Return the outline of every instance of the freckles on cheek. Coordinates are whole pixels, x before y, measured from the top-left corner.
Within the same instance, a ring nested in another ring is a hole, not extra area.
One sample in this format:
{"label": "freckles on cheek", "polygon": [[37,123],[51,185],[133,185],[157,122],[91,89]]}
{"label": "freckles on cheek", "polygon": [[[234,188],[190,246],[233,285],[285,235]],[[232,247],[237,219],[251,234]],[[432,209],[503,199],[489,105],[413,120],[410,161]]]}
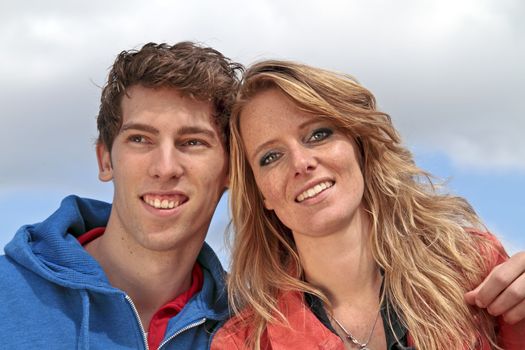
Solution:
{"label": "freckles on cheek", "polygon": [[276,184],[271,181],[263,181],[258,184],[259,189],[266,200],[267,199],[271,199],[275,198],[279,191],[276,185]]}

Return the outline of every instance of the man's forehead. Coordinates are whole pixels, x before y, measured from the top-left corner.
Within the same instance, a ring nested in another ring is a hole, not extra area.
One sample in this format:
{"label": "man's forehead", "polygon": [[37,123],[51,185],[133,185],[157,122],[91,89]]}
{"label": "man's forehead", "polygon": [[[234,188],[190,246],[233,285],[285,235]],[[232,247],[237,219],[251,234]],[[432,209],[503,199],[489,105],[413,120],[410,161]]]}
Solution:
{"label": "man's forehead", "polygon": [[144,122],[155,119],[159,117],[166,116],[175,120],[179,120],[179,124],[185,124],[182,126],[196,126],[203,127],[208,124],[215,125],[215,115],[213,106],[210,101],[203,101],[197,100],[190,96],[182,95],[176,88],[146,88],[139,86],[134,86],[129,94],[125,95],[121,102],[122,110],[123,124],[139,121]]}

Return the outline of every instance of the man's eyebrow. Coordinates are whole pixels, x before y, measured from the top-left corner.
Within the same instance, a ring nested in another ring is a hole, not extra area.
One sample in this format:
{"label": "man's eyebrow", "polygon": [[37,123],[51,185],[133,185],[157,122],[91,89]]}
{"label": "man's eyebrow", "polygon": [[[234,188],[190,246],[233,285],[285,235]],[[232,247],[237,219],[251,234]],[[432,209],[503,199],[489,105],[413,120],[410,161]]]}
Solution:
{"label": "man's eyebrow", "polygon": [[[182,135],[202,134],[208,137],[212,138],[216,138],[216,133],[212,130],[207,128],[196,126],[185,126],[177,129],[177,134]],[[157,135],[161,132],[158,129],[149,125],[141,123],[130,123],[124,124],[121,128],[120,133],[130,130],[136,130],[150,133],[156,135]]]}
{"label": "man's eyebrow", "polygon": [[128,130],[135,130],[147,132],[155,135],[159,133],[159,130],[149,125],[140,123],[130,123],[128,124],[124,124],[121,128],[120,133],[124,132]]}
{"label": "man's eyebrow", "polygon": [[203,134],[208,137],[212,138],[216,138],[216,133],[212,130],[210,129],[197,126],[185,126],[180,128],[179,128],[177,132],[179,135],[198,134]]}

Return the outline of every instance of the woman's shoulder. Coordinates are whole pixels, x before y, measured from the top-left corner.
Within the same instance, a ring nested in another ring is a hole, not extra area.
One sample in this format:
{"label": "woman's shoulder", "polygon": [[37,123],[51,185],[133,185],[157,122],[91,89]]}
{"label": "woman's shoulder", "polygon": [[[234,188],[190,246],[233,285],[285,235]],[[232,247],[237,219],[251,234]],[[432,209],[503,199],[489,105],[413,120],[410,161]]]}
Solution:
{"label": "woman's shoulder", "polygon": [[[255,331],[254,324],[255,324],[254,315],[250,308],[247,307],[239,313],[233,316],[221,326],[213,337],[210,349],[213,350],[227,350],[231,349],[240,350],[247,350],[253,348],[248,341],[253,335]],[[266,330],[263,334],[261,341],[261,349],[266,350],[270,350],[272,349],[267,342]]]}
{"label": "woman's shoulder", "polygon": [[248,348],[246,341],[250,335],[251,329],[247,320],[241,316],[237,315],[229,319],[215,334],[212,339],[211,350],[219,350],[234,349],[239,350]]}
{"label": "woman's shoulder", "polygon": [[[344,346],[339,337],[334,334],[321,323],[305,303],[302,293],[298,292],[286,292],[279,297],[278,304],[279,309],[286,321],[277,320],[268,324],[261,339],[261,349],[284,350],[288,350],[312,348],[339,350],[343,350]],[[247,338],[252,335],[253,329],[249,314],[246,312],[232,318],[221,328],[217,332],[212,341],[211,350],[233,349],[242,350],[251,348],[246,343]]]}

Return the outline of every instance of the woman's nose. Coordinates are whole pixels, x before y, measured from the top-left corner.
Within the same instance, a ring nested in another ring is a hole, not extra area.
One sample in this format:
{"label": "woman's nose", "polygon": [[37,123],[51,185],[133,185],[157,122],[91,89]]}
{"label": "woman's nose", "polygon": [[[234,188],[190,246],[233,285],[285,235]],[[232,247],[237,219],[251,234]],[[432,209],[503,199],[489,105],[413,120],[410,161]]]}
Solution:
{"label": "woman's nose", "polygon": [[315,170],[318,164],[317,158],[313,151],[303,146],[299,146],[291,151],[291,155],[294,172],[294,176],[299,176],[303,174],[306,174]]}

